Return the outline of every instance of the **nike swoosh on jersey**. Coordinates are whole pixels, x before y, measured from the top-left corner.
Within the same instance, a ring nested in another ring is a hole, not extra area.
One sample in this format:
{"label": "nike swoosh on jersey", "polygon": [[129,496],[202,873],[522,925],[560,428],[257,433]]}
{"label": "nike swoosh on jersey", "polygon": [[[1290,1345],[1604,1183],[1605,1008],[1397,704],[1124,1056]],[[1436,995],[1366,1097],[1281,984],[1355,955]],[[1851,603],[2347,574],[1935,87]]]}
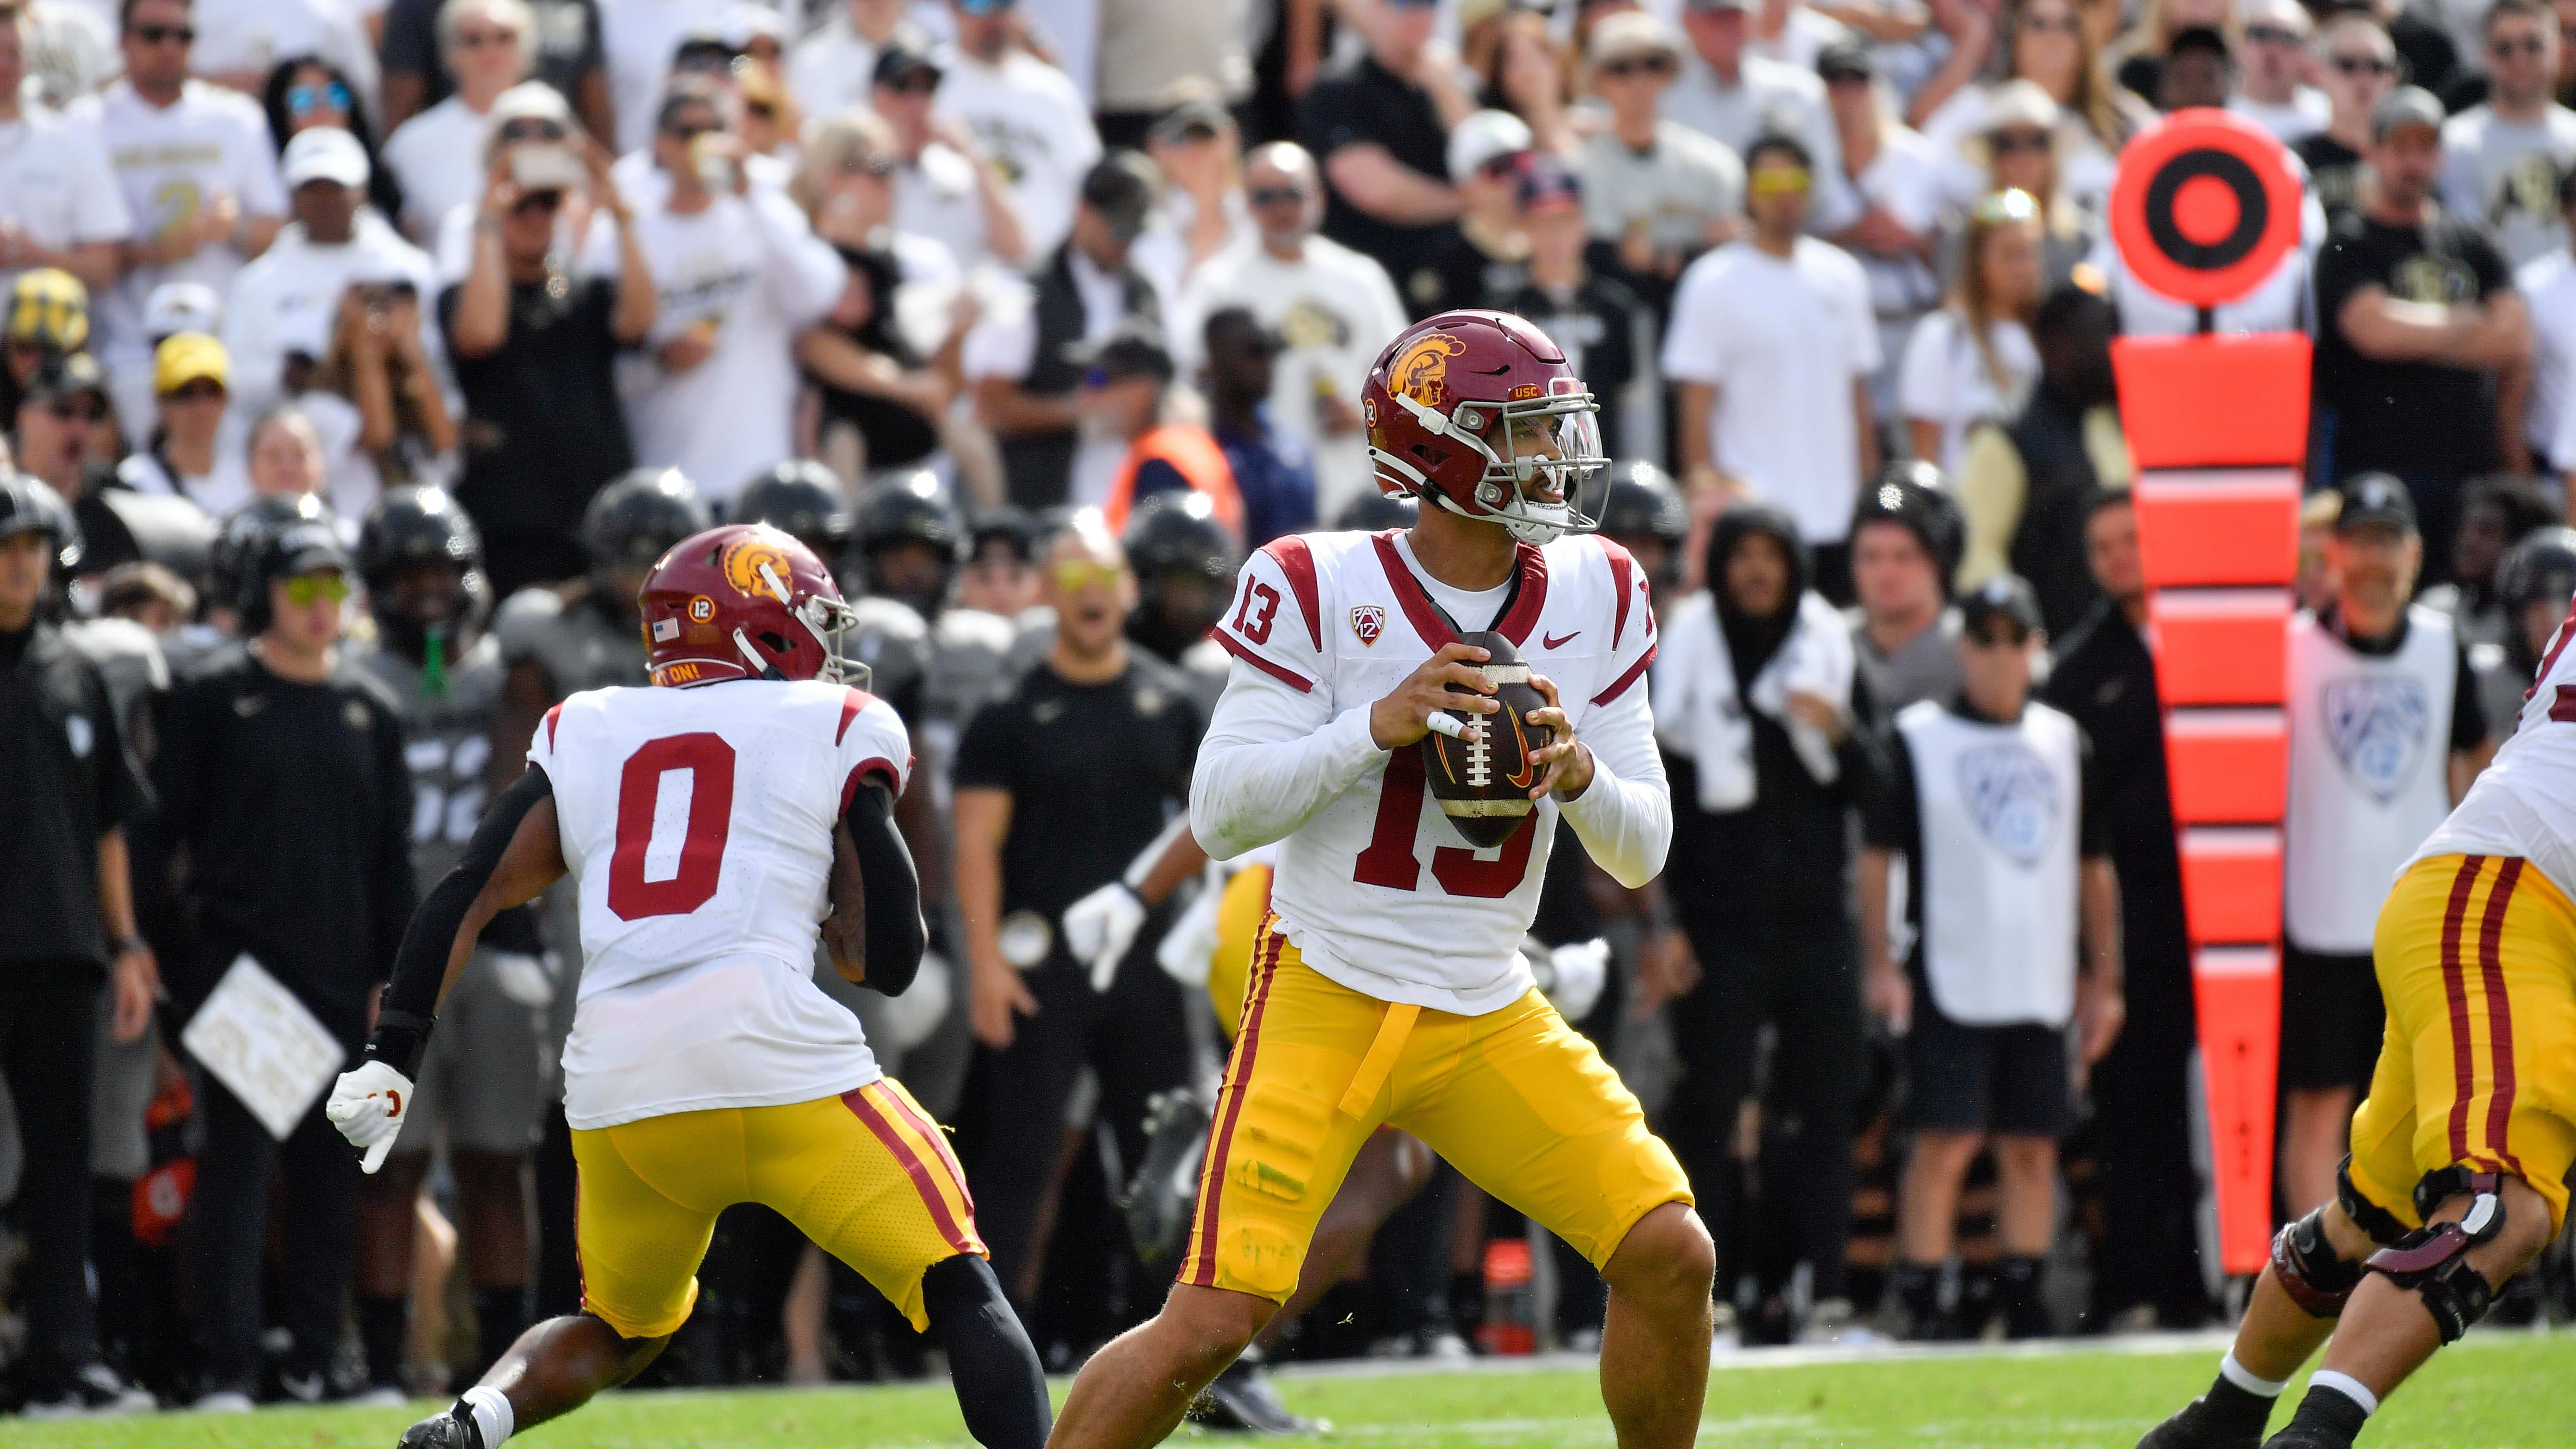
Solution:
{"label": "nike swoosh on jersey", "polygon": [[1576,630],[1560,637],[1556,636],[1542,636],[1542,647],[1551,651],[1563,647],[1577,637],[1582,631]]}

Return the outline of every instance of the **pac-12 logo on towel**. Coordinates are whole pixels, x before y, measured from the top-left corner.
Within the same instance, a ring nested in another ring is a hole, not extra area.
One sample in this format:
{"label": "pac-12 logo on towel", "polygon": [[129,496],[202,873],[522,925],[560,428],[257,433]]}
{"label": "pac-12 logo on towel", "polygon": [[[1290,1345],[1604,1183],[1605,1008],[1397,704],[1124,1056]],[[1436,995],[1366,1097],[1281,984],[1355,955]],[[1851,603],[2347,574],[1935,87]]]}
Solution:
{"label": "pac-12 logo on towel", "polygon": [[2328,738],[2346,773],[2362,790],[2383,806],[2392,802],[2410,783],[2424,750],[2429,712],[2428,694],[2420,681],[2404,676],[2376,673],[2352,675],[2324,682],[2318,699]]}
{"label": "pac-12 logo on towel", "polygon": [[1957,784],[1979,828],[1999,852],[2025,868],[2037,866],[2053,834],[2061,805],[2058,783],[2036,752],[2019,742],[1983,746],[1961,755],[1957,765]]}

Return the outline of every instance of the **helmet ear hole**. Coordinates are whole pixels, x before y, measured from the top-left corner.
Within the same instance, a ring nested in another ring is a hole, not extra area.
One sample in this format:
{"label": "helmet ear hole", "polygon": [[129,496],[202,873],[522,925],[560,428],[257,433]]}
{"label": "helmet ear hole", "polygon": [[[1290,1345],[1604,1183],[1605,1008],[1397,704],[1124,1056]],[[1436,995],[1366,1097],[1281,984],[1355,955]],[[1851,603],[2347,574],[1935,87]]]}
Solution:
{"label": "helmet ear hole", "polygon": [[790,641],[784,636],[774,631],[763,631],[755,637],[765,648],[776,654],[784,654],[790,651]]}

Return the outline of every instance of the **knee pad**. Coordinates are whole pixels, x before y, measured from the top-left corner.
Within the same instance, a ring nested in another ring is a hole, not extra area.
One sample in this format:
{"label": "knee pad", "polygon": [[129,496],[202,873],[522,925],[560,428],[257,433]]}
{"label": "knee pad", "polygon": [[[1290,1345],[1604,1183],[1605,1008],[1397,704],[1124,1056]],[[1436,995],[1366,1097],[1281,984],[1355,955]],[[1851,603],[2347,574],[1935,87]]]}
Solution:
{"label": "knee pad", "polygon": [[2412,1231],[2371,1255],[2363,1267],[2386,1277],[2396,1286],[2416,1294],[2434,1319],[2443,1344],[2455,1342],[2486,1313],[2494,1298],[2494,1286],[2464,1259],[2469,1250],[2495,1237],[2505,1223],[2505,1210],[2496,1173],[2474,1173],[2456,1166],[2425,1175],[2415,1192],[2419,1209],[2428,1210],[2465,1191],[2473,1197],[2467,1213],[2458,1221],[2437,1223]]}
{"label": "knee pad", "polygon": [[[2339,1162],[2336,1178],[2337,1204],[2349,1219],[2375,1243],[2383,1247],[2392,1245],[2410,1230],[2391,1213],[2360,1194],[2350,1175],[2353,1156],[2348,1152]],[[2423,1215],[2419,1206],[2418,1217]]]}
{"label": "knee pad", "polygon": [[2320,1208],[2282,1227],[2272,1242],[2271,1263],[2277,1281],[2296,1305],[2313,1318],[2338,1319],[2350,1294],[2362,1278],[2363,1265],[2340,1255],[2323,1229],[2324,1208]]}

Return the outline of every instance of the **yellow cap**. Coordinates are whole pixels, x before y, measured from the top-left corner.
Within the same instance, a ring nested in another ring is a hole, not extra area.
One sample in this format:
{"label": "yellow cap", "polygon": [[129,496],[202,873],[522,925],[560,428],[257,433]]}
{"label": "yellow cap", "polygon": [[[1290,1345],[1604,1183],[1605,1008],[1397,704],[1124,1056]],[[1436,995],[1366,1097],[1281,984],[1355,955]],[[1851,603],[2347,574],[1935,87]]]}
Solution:
{"label": "yellow cap", "polygon": [[164,395],[176,392],[195,380],[210,379],[228,388],[228,356],[222,344],[213,336],[198,332],[183,332],[171,336],[160,343],[155,356],[155,392]]}
{"label": "yellow cap", "polygon": [[7,313],[6,336],[10,342],[32,343],[60,352],[81,351],[88,337],[87,289],[73,274],[52,267],[22,271],[12,286]]}

